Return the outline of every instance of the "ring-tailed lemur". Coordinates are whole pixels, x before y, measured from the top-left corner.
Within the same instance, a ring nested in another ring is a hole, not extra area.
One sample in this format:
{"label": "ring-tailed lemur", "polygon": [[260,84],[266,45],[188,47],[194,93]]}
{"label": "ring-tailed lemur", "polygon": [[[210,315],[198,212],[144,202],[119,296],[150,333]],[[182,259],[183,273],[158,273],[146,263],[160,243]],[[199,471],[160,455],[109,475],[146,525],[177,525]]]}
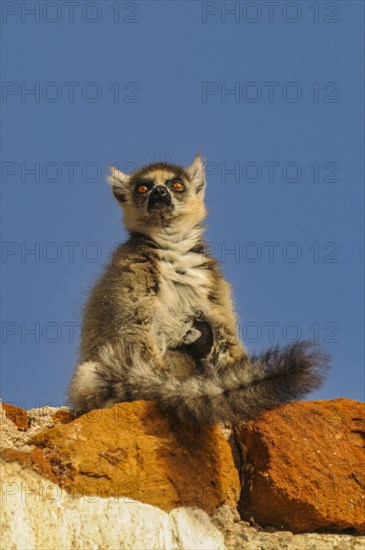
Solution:
{"label": "ring-tailed lemur", "polygon": [[114,196],[123,209],[125,225],[130,234],[129,239],[115,250],[103,274],[93,289],[84,311],[80,360],[69,387],[69,400],[77,414],[110,406],[117,402],[139,400],[158,400],[164,408],[181,419],[194,420],[200,423],[221,421],[232,422],[253,417],[261,411],[306,394],[321,384],[328,360],[313,344],[306,342],[294,343],[281,350],[277,347],[250,358],[236,333],[237,321],[233,306],[230,287],[222,275],[217,261],[207,253],[202,222],[206,215],[204,200],[206,181],[202,158],[198,155],[190,166],[185,168],[162,162],[149,165],[128,175],[112,167],[109,179]]}

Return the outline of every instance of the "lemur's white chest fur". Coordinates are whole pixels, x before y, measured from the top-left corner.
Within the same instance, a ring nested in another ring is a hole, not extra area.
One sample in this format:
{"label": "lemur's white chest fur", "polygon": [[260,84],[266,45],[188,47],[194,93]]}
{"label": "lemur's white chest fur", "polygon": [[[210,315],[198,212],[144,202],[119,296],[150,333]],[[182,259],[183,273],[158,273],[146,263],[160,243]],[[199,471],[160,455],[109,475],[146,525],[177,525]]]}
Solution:
{"label": "lemur's white chest fur", "polygon": [[168,249],[160,250],[158,263],[160,276],[159,285],[156,301],[156,308],[154,318],[154,328],[158,341],[158,345],[162,353],[168,348],[178,347],[182,342],[183,337],[192,326],[191,320],[198,312],[207,311],[208,297],[211,287],[211,280],[209,271],[202,266],[204,258],[202,253],[189,252],[192,243],[186,242],[172,244]]}

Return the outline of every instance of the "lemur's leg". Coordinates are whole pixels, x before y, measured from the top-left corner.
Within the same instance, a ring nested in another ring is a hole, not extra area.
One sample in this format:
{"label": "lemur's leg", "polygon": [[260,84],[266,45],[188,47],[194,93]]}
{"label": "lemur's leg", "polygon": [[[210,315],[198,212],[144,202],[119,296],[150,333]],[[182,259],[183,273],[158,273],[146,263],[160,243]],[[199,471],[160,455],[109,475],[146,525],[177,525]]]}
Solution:
{"label": "lemur's leg", "polygon": [[95,360],[84,361],[77,366],[69,386],[68,393],[69,402],[77,415],[82,414],[96,408],[105,408],[122,401],[131,401],[137,399],[157,399],[159,390],[151,385],[142,390],[138,383],[138,377],[154,370],[163,373],[169,367],[161,356],[154,341],[147,338],[143,342],[131,344],[122,340],[104,345],[100,350]]}

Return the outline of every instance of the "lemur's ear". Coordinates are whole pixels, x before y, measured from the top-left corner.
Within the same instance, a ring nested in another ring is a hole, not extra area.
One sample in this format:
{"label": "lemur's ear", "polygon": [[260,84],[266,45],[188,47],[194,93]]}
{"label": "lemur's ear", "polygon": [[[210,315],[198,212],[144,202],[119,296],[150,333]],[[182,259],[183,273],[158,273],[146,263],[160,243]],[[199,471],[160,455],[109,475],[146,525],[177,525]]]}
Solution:
{"label": "lemur's ear", "polygon": [[203,159],[201,153],[198,153],[189,167],[185,168],[185,170],[188,174],[190,178],[192,183],[195,187],[196,193],[200,193],[200,192],[204,191],[206,184],[206,178],[204,164]]}
{"label": "lemur's ear", "polygon": [[130,176],[122,172],[113,166],[110,165],[109,167],[111,174],[107,178],[108,182],[112,187],[113,194],[115,198],[116,198],[118,202],[125,202],[128,189],[128,185],[130,180]]}

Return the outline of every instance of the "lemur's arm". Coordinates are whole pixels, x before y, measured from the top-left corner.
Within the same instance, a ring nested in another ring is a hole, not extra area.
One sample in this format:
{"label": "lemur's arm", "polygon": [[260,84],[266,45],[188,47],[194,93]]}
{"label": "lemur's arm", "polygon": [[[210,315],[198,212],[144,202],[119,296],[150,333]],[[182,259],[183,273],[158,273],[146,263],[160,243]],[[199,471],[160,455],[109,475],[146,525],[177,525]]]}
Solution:
{"label": "lemur's arm", "polygon": [[131,338],[132,341],[146,338],[150,328],[155,308],[155,299],[158,286],[158,274],[152,260],[148,261],[144,250],[131,250],[128,245],[121,245],[114,253],[112,259],[97,283],[93,288],[84,310],[81,349],[81,360],[88,360],[93,357],[102,345],[112,341]]}
{"label": "lemur's arm", "polygon": [[238,335],[238,321],[235,313],[230,285],[224,278],[219,269],[218,264],[213,264],[212,268],[214,272],[213,281],[213,288],[211,294],[210,302],[206,317],[213,334],[213,345],[209,354],[206,358],[207,363],[211,366],[217,369],[247,360],[247,353]]}
{"label": "lemur's arm", "polygon": [[206,306],[203,311],[197,313],[191,329],[186,334],[181,343],[181,348],[194,358],[194,360],[200,362],[207,367],[217,369],[247,360],[247,355],[243,345],[239,340],[238,333],[237,319],[234,309],[230,286],[221,273],[218,263],[213,257],[206,256],[205,266],[211,275],[211,289]]}
{"label": "lemur's arm", "polygon": [[[147,373],[150,369],[165,371],[166,366],[158,348],[156,339],[151,328],[155,309],[157,286],[153,264],[146,266],[146,259],[142,254],[129,252],[121,249],[119,255],[115,254],[106,271],[94,287],[85,309],[81,343],[81,352],[80,361],[75,371],[69,387],[69,399],[78,414],[97,408],[106,407],[115,402],[143,398],[141,391],[138,395],[138,381],[133,375],[133,368]],[[155,398],[151,387],[151,393],[144,396],[147,400]]]}

